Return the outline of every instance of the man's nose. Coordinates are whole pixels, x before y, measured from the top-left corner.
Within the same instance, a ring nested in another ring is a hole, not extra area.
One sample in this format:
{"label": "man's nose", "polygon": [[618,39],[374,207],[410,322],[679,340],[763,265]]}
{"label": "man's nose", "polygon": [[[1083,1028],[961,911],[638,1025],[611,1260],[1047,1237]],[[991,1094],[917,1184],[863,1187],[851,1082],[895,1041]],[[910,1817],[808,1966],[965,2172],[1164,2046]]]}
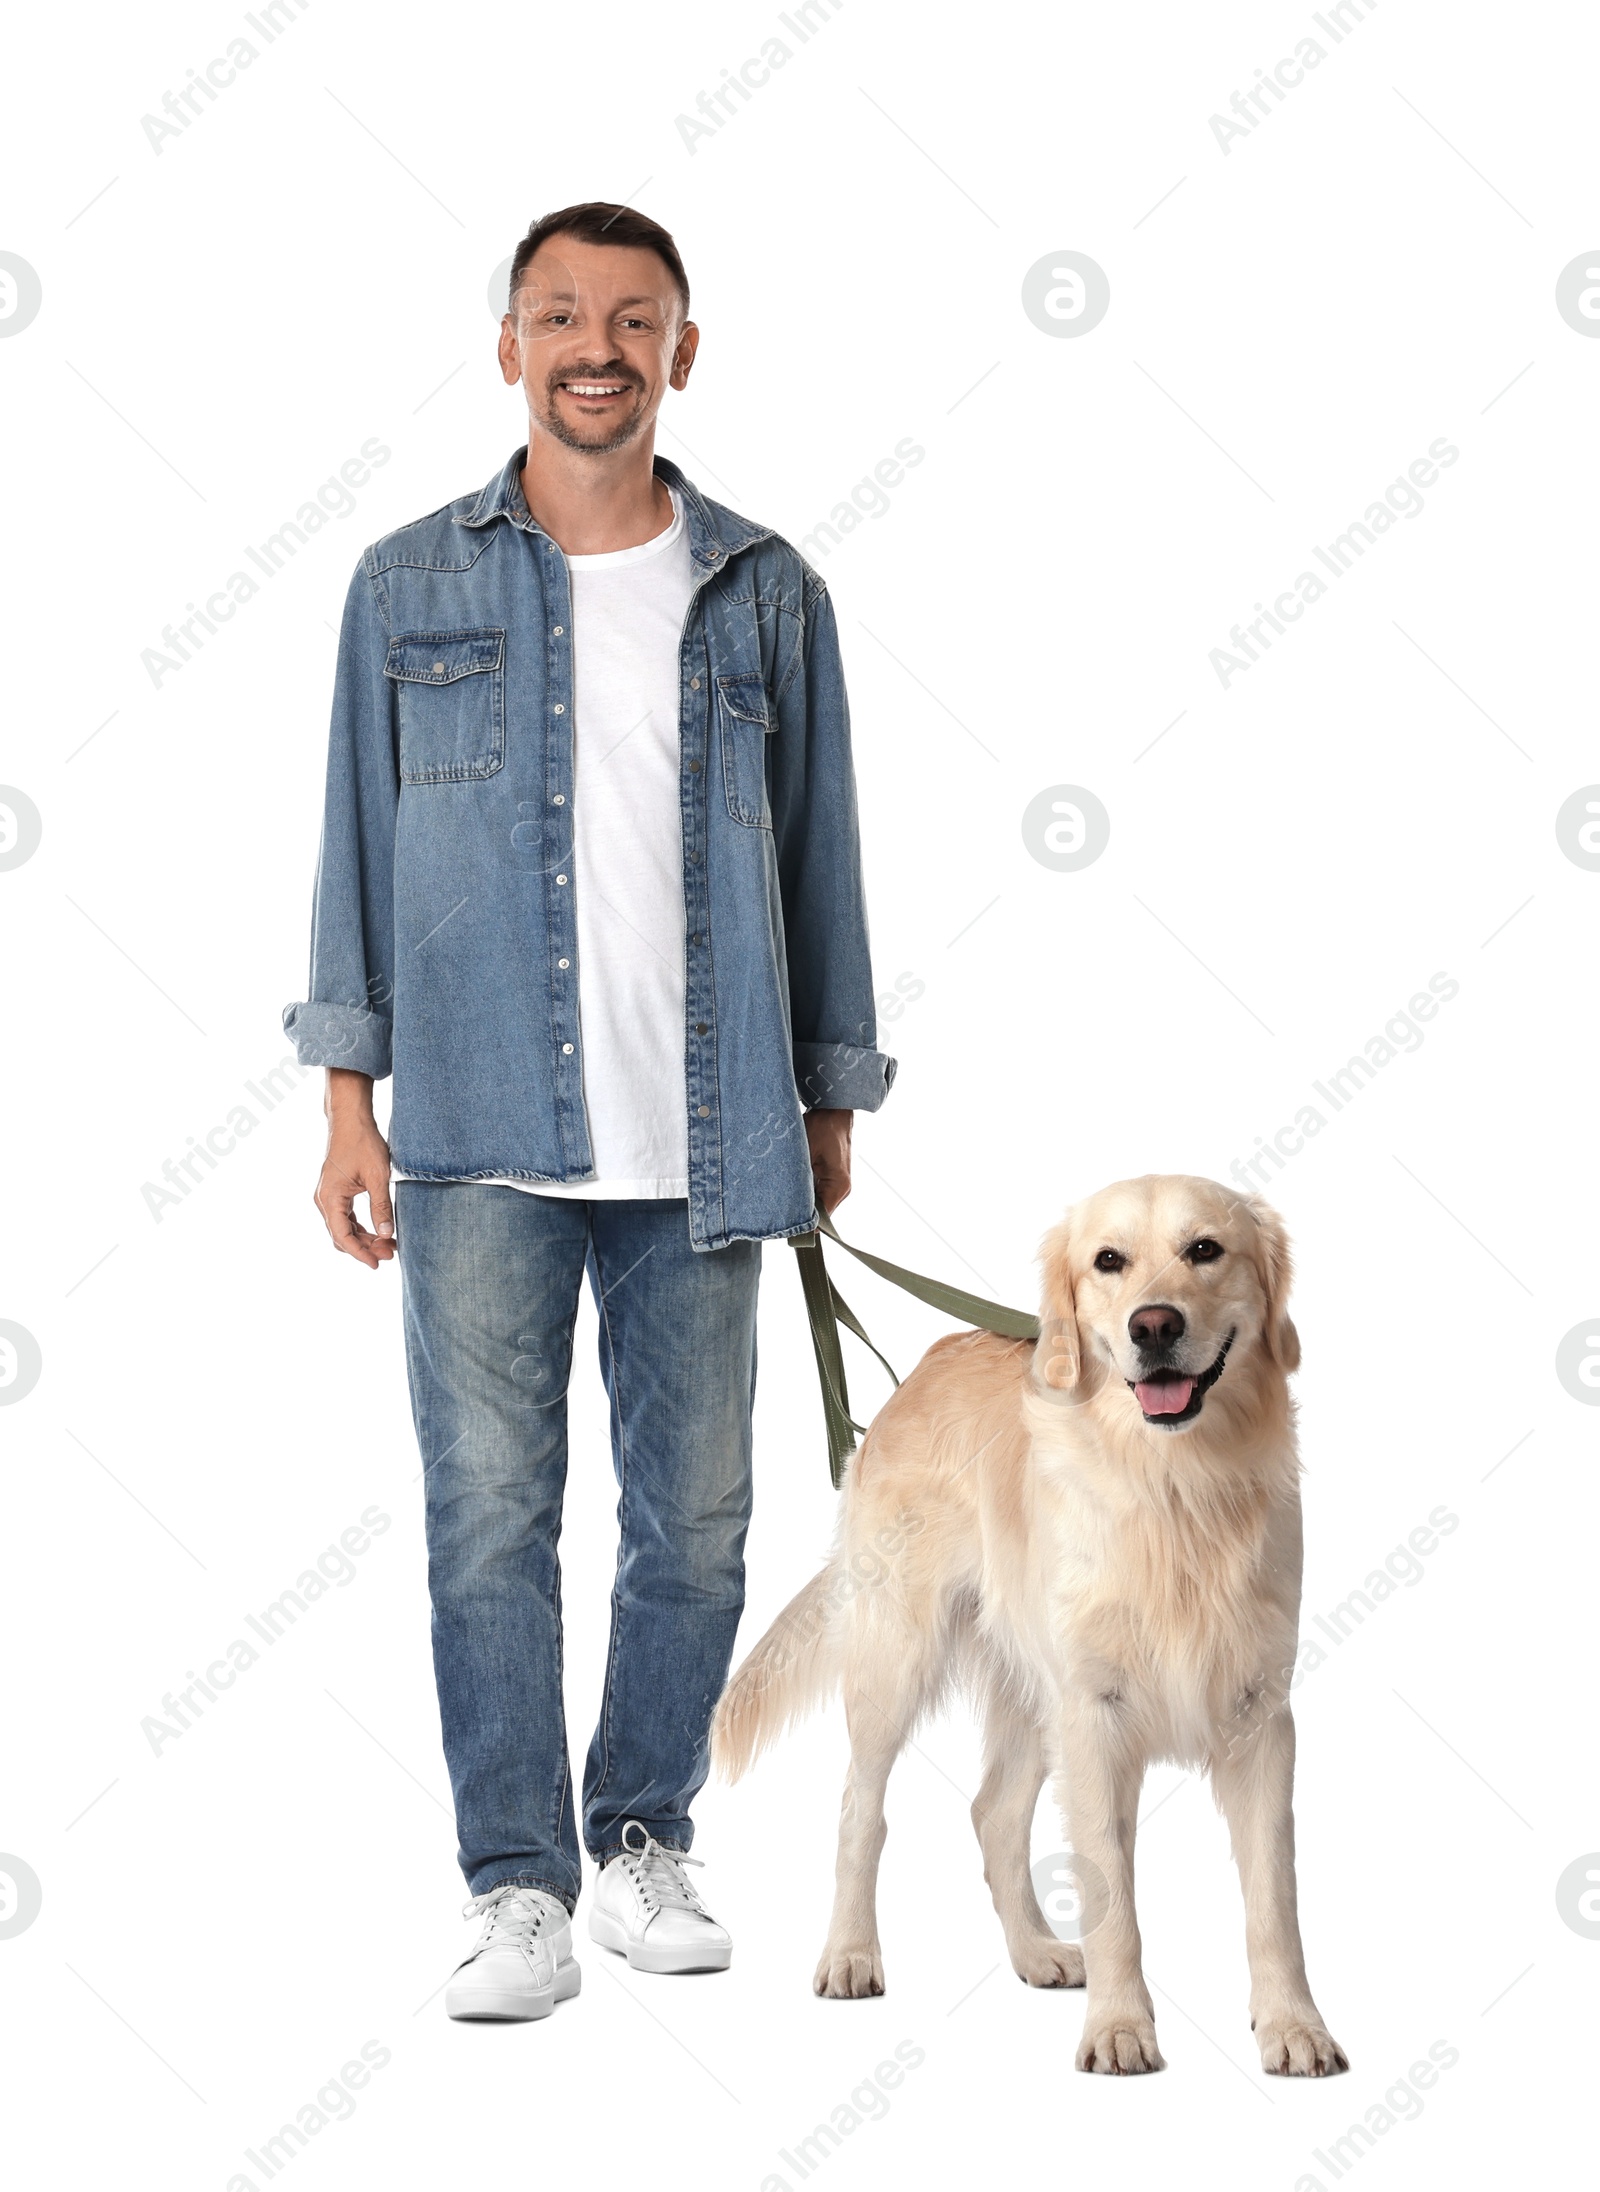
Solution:
{"label": "man's nose", "polygon": [[1130,1315],[1128,1325],[1130,1336],[1141,1350],[1154,1351],[1173,1345],[1183,1336],[1186,1327],[1183,1313],[1173,1305],[1155,1304],[1139,1308]]}

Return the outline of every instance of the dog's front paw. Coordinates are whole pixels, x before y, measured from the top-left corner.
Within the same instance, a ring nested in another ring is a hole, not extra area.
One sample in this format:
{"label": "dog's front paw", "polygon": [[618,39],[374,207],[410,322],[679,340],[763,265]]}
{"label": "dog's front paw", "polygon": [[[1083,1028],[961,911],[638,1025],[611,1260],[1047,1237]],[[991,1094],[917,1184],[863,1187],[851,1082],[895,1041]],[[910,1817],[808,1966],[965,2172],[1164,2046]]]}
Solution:
{"label": "dog's front paw", "polygon": [[1348,2071],[1349,2063],[1345,2053],[1313,2012],[1307,2015],[1268,2016],[1257,2020],[1256,2035],[1261,2051],[1263,2069],[1271,2075],[1322,2077]]}
{"label": "dog's front paw", "polygon": [[1110,2075],[1132,2075],[1159,2071],[1167,2067],[1158,2047],[1152,2017],[1137,2011],[1101,2015],[1090,2012],[1076,2056],[1076,2067],[1081,2071]]}
{"label": "dog's front paw", "polygon": [[881,1954],[876,1944],[860,1949],[835,1948],[831,1943],[824,1951],[814,1976],[813,1987],[816,1995],[837,1999],[856,1999],[882,1995],[886,1988]]}
{"label": "dog's front paw", "polygon": [[1076,1988],[1085,1985],[1085,1968],[1083,1954],[1079,1947],[1047,1935],[1028,1941],[1012,1951],[1013,1966],[1019,1977],[1031,1986],[1053,1988]]}

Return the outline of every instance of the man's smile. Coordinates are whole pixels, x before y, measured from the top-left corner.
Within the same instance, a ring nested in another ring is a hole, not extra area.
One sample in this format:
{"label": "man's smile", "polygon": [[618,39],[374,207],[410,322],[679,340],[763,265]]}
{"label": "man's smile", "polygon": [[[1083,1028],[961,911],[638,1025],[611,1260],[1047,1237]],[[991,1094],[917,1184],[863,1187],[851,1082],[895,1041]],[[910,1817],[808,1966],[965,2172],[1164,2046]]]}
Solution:
{"label": "man's smile", "polygon": [[630,392],[631,384],[625,382],[596,379],[572,379],[559,381],[556,385],[560,392],[584,404],[603,404]]}

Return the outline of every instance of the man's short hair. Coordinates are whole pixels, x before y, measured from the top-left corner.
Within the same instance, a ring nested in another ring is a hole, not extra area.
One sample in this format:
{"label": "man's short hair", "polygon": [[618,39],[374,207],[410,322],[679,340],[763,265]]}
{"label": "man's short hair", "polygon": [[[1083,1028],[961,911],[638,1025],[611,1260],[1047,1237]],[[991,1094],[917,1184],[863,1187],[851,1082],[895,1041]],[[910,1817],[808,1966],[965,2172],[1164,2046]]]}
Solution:
{"label": "man's short hair", "polygon": [[541,217],[531,225],[513,255],[507,309],[515,297],[527,265],[547,239],[568,234],[591,244],[651,250],[665,264],[680,298],[685,318],[689,310],[689,284],[683,264],[670,232],[648,216],[624,205],[595,201],[576,204]]}

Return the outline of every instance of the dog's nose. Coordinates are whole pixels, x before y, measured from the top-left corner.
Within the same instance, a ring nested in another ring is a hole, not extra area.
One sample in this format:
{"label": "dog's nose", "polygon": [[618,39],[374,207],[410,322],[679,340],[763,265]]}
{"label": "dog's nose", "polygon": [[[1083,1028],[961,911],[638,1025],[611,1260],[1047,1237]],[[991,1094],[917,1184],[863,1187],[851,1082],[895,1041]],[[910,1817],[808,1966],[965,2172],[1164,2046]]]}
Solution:
{"label": "dog's nose", "polygon": [[1142,1307],[1131,1314],[1128,1327],[1131,1338],[1142,1351],[1156,1351],[1175,1344],[1183,1335],[1186,1328],[1183,1313],[1173,1305],[1157,1304]]}

